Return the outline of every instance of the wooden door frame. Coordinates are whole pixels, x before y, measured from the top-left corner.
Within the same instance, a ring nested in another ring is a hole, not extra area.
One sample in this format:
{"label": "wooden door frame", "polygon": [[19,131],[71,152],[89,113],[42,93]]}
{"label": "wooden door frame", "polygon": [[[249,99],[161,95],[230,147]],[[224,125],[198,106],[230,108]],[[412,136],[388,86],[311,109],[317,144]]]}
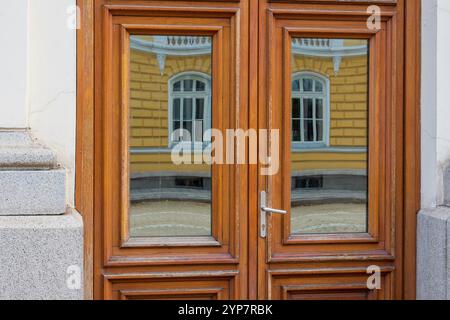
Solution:
{"label": "wooden door frame", "polygon": [[[404,299],[416,299],[416,217],[420,207],[420,98],[421,76],[421,0],[385,0],[372,3],[402,3],[404,8],[405,52],[404,65],[408,66],[404,71],[404,104],[405,120],[403,130],[405,160],[404,165],[403,185],[404,189],[404,220],[403,229],[404,243],[403,252],[404,268],[403,272],[409,276],[404,279],[403,285]],[[95,126],[94,119],[94,98],[96,94],[94,83],[94,0],[77,0],[77,4],[80,9],[80,23],[77,35],[77,118],[76,141],[76,172],[75,203],[76,209],[82,214],[84,225],[84,279],[85,299],[93,299],[94,269],[94,245],[95,241],[94,232],[94,134],[99,126]],[[258,0],[240,0],[250,2],[251,17],[250,28],[250,74],[257,74],[258,66],[258,27]],[[258,79],[250,79],[250,94],[249,101],[250,113],[250,127],[257,127]],[[250,184],[249,191],[249,204],[251,212],[258,212],[257,184]],[[249,220],[249,236],[254,238],[257,231],[257,221]],[[250,166],[249,179],[255,179],[258,175],[258,170],[256,166]],[[339,4],[338,0],[321,0],[322,3]],[[250,289],[249,299],[255,299],[258,294]],[[249,257],[250,264],[256,260],[251,251]],[[255,281],[250,273],[249,282]],[[304,0],[303,3],[312,2],[320,2]]]}

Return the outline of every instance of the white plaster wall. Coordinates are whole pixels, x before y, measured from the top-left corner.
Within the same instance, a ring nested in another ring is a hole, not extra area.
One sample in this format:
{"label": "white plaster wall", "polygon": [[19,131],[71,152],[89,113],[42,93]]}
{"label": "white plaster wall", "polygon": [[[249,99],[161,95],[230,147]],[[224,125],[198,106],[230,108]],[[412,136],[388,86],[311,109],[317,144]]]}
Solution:
{"label": "white plaster wall", "polygon": [[[438,112],[437,123],[437,159],[441,178],[442,176],[442,169],[450,164],[450,0],[438,0],[437,16],[437,60],[437,108]],[[441,186],[438,196],[438,204],[443,204],[443,190]]]}
{"label": "white plaster wall", "polygon": [[59,163],[68,170],[67,188],[69,204],[73,205],[74,193],[76,107],[76,30],[69,27],[69,23],[72,19],[71,10],[75,4],[75,0],[30,0],[29,29],[29,90],[28,94],[29,104],[29,125],[33,134],[51,148],[57,152]]}
{"label": "white plaster wall", "polygon": [[0,128],[25,128],[27,125],[27,59],[28,37],[27,33],[28,27],[28,15],[29,11],[28,0],[1,1],[0,12],[0,37],[1,49],[0,70],[0,95],[1,99],[0,108]]}
{"label": "white plaster wall", "polygon": [[437,102],[436,96],[437,66],[436,62],[437,40],[437,0],[422,0],[422,77],[421,108],[421,151],[422,175],[421,179],[422,195],[422,207],[425,208],[435,207],[437,203],[438,180],[437,175],[436,132],[437,112],[436,108]]}
{"label": "white plaster wall", "polygon": [[422,208],[433,208],[443,204],[443,168],[450,160],[450,38],[450,0],[422,0],[422,104],[421,108],[422,132]]}
{"label": "white plaster wall", "polygon": [[0,65],[0,129],[30,128],[33,134],[46,145],[56,151],[60,165],[67,169],[67,197],[69,204],[73,204],[74,194],[76,100],[76,30],[68,26],[73,20],[75,0],[5,0],[0,7],[0,42],[2,46]]}

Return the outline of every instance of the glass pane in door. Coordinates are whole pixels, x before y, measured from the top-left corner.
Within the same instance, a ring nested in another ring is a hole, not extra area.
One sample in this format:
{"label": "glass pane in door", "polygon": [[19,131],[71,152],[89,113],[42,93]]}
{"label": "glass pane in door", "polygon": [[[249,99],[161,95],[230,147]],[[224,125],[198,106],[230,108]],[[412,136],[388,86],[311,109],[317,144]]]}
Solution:
{"label": "glass pane in door", "polygon": [[[212,232],[211,205],[212,201],[211,190],[212,181],[211,166],[203,161],[194,161],[194,155],[200,155],[201,160],[208,150],[208,139],[204,139],[205,130],[211,127],[212,106],[211,101],[211,60],[212,38],[204,36],[137,36],[131,36],[130,87],[130,189],[129,232],[131,237],[168,237],[211,236]],[[178,164],[187,157],[192,160]],[[183,154],[183,160],[176,157]]]}
{"label": "glass pane in door", "polygon": [[368,41],[356,39],[296,38],[292,42],[292,112],[291,189],[291,233],[296,234],[319,234],[364,233],[368,232],[368,210],[367,206],[368,178]]}

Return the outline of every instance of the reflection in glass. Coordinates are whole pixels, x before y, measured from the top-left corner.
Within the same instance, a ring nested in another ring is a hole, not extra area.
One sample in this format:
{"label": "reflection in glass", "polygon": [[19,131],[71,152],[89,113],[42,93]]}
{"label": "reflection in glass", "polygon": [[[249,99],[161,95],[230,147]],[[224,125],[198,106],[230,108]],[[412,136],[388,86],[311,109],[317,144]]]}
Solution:
{"label": "reflection in glass", "polygon": [[291,233],[296,234],[317,234],[362,233],[368,232],[367,184],[368,134],[368,40],[295,38],[292,42],[292,132],[291,179],[292,183],[291,198]]}
{"label": "reflection in glass", "polygon": [[172,149],[185,143],[191,149],[191,154],[203,151],[209,144],[208,139],[204,138],[206,130],[211,128],[212,109],[211,102],[211,37],[197,36],[137,36],[131,36],[130,87],[130,202],[129,221],[131,237],[166,237],[211,236],[211,166],[205,163],[199,164],[195,163],[178,165],[174,164],[171,157]]}

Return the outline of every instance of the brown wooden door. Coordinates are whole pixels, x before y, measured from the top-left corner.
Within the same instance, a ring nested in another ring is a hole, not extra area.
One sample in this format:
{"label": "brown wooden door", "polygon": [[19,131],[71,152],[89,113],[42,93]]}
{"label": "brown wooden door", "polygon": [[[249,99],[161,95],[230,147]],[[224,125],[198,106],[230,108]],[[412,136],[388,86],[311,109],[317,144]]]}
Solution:
{"label": "brown wooden door", "polygon": [[[403,102],[403,18],[403,1],[372,2],[305,1],[260,1],[259,72],[259,122],[261,127],[279,131],[280,168],[276,174],[260,178],[258,192],[267,191],[267,207],[286,210],[288,214],[267,214],[267,237],[258,239],[258,299],[385,299],[402,298],[403,268],[402,250],[403,246],[403,138],[401,129],[404,123]],[[376,289],[366,284],[374,269],[379,273]],[[376,4],[377,20],[370,19],[370,4]]]}
{"label": "brown wooden door", "polygon": [[[404,146],[404,1],[372,1],[380,8],[379,25],[368,25],[370,1],[318,1],[258,0],[210,1],[94,0],[95,40],[95,75],[94,220],[94,297],[98,299],[389,299],[405,297],[404,218]],[[368,270],[380,271],[379,289],[367,288]],[[231,147],[228,130],[243,130],[245,139],[240,140],[231,133]],[[224,137],[223,145],[217,144],[217,132]],[[267,208],[279,209],[279,213],[269,213]],[[267,200],[262,204],[263,191]]]}
{"label": "brown wooden door", "polygon": [[[96,138],[96,219],[95,294],[97,298],[114,299],[238,299],[247,297],[247,214],[247,167],[210,163],[203,158],[209,138],[205,134],[207,129],[247,128],[248,70],[248,2],[162,1],[116,1],[96,0],[96,107],[96,123],[100,124]],[[175,149],[183,146],[191,160],[179,164]]]}

